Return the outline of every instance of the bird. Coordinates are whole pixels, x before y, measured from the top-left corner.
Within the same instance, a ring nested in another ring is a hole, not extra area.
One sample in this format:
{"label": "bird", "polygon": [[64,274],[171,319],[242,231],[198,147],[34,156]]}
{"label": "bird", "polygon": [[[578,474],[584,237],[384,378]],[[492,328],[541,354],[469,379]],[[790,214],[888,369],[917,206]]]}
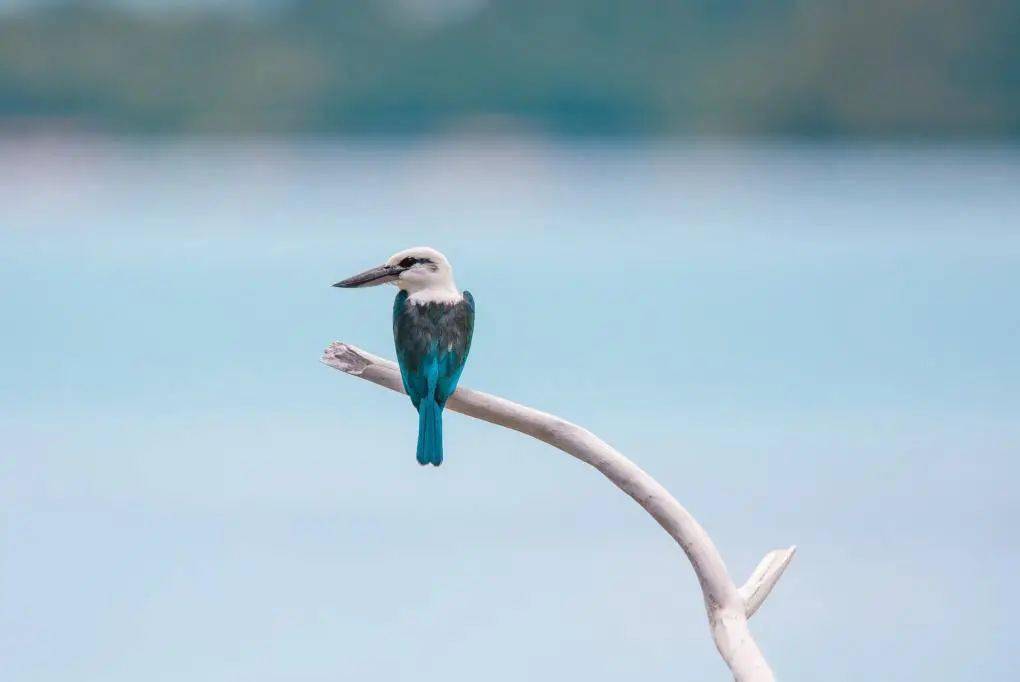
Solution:
{"label": "bird", "polygon": [[469,354],[474,330],[475,302],[471,292],[457,290],[449,260],[435,248],[421,246],[406,249],[391,256],[384,264],[333,284],[341,288],[362,288],[392,283],[400,289],[393,303],[392,321],[394,341],[403,386],[419,416],[416,457],[419,464],[439,466],[444,462],[442,416],[447,401],[456,388]]}

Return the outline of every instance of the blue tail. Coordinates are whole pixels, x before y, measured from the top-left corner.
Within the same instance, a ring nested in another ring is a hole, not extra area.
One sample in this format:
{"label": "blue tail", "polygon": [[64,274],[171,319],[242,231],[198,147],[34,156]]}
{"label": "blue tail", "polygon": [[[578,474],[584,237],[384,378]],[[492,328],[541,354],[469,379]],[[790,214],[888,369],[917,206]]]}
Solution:
{"label": "blue tail", "polygon": [[419,405],[419,426],[417,446],[417,460],[420,465],[432,464],[439,467],[443,460],[442,429],[442,408],[432,396],[426,396]]}

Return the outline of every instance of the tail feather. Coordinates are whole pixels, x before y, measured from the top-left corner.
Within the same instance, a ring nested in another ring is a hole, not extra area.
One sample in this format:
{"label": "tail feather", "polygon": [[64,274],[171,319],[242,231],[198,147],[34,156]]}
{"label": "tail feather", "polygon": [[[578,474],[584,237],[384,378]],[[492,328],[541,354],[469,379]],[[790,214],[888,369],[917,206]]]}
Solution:
{"label": "tail feather", "polygon": [[417,446],[417,462],[422,465],[432,464],[439,467],[443,460],[442,429],[442,407],[430,396],[422,400],[419,406],[419,426]]}

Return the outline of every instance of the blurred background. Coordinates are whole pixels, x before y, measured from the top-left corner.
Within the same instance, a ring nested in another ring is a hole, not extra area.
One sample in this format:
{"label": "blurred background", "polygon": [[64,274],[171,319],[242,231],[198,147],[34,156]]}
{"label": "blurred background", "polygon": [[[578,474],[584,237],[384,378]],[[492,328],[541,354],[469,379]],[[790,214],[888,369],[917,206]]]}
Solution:
{"label": "blurred background", "polygon": [[570,135],[721,134],[870,137],[1015,136],[1020,133],[1020,4],[1013,0],[963,1],[868,0],[857,2],[782,0],[764,5],[745,1],[592,3],[581,0],[369,0],[361,3],[320,0],[87,0],[79,2],[2,0],[0,20],[0,119],[8,127],[89,129],[116,132],[326,133],[404,135],[467,129],[535,130]]}
{"label": "blurred background", "polygon": [[1020,420],[1020,3],[951,1],[608,3],[461,0],[94,2],[5,1],[0,10],[0,640],[4,681],[319,680],[728,679],[708,632],[698,583],[681,551],[636,504],[583,465],[527,437],[452,414],[446,418],[447,461],[436,471],[414,463],[416,417],[406,399],[319,365],[320,350],[337,338],[391,357],[390,289],[339,291],[328,286],[416,243],[443,249],[478,302],[476,339],[463,382],[577,420],[637,461],[687,505],[714,538],[739,584],[768,549],[797,543],[799,554],[751,626],[780,679],[1016,679],[1016,663]]}

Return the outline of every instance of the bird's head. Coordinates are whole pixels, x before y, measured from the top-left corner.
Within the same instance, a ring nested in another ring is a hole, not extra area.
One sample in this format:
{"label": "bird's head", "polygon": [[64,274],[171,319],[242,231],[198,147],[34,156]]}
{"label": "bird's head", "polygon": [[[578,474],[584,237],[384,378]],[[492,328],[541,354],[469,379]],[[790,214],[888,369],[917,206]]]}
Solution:
{"label": "bird's head", "polygon": [[411,293],[429,290],[456,290],[451,265],[443,254],[431,247],[414,247],[399,252],[390,257],[384,264],[348,278],[332,286],[346,288],[359,288],[391,283]]}

